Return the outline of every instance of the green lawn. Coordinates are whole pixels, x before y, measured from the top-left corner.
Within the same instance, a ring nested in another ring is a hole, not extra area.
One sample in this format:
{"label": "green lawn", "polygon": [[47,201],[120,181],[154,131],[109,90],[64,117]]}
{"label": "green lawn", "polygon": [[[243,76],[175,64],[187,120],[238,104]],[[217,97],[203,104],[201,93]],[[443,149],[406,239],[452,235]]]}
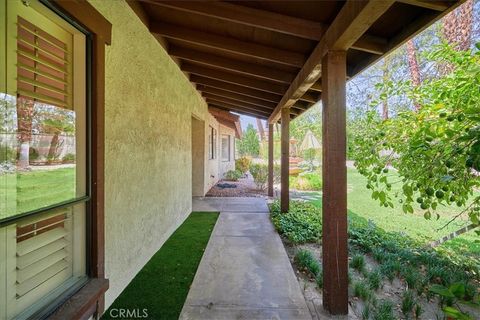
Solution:
{"label": "green lawn", "polygon": [[[453,222],[446,228],[442,230],[437,230],[443,226],[457,213],[462,209],[455,206],[445,207],[440,207],[438,210],[440,217],[437,221],[435,217],[428,221],[423,218],[423,211],[416,205],[414,214],[404,214],[398,202],[394,208],[389,208],[381,207],[378,202],[371,198],[371,190],[366,188],[366,179],[358,173],[356,169],[348,169],[348,207],[350,211],[349,216],[354,220],[356,216],[371,220],[378,226],[386,231],[402,232],[414,239],[426,243],[430,241],[439,239],[444,236],[460,228],[465,225],[465,221],[461,220]],[[470,232],[460,236],[441,245],[440,249],[448,250],[450,254],[472,255],[478,259],[480,255],[480,237],[476,235],[472,230]],[[312,201],[316,204],[320,206],[320,199]]]}
{"label": "green lawn", "polygon": [[218,213],[193,212],[173,234],[137,275],[105,313],[102,319],[113,319],[117,313],[110,314],[111,309],[119,309],[140,310],[147,309],[149,319],[178,319],[180,313],[211,233],[218,217]]}
{"label": "green lawn", "polygon": [[62,168],[60,169],[25,172],[14,174],[0,175],[0,198],[6,206],[1,208],[0,213],[0,219],[13,215],[33,210],[75,198],[75,168]]}

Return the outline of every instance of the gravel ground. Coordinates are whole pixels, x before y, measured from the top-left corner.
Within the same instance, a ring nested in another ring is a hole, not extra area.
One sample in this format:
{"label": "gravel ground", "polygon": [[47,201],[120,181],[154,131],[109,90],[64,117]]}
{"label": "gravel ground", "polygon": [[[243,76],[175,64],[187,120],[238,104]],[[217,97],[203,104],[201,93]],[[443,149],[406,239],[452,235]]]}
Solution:
{"label": "gravel ground", "polygon": [[[233,181],[221,180],[207,192],[206,196],[211,197],[267,197],[266,190],[259,190],[253,180],[250,174],[248,177],[242,178],[237,181]],[[228,184],[235,185],[235,188],[221,188],[217,186],[220,184]]]}

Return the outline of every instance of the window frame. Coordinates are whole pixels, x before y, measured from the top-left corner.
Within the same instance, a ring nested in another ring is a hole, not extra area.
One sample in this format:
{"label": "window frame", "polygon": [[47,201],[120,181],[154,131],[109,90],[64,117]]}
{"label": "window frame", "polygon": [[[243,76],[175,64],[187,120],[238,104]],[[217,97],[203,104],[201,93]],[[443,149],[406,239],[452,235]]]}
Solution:
{"label": "window frame", "polygon": [[[231,160],[231,136],[227,134],[222,134],[221,137],[221,156],[222,162],[230,162]],[[224,157],[223,152],[223,144],[225,137],[227,140],[227,151],[228,153],[226,158]]]}
{"label": "window frame", "polygon": [[209,160],[213,160],[217,159],[217,142],[216,144],[217,136],[217,131],[213,126],[209,126],[209,133],[208,137],[209,143]]}
{"label": "window frame", "polygon": [[[69,288],[54,304],[46,306],[37,314],[41,317],[49,316],[53,319],[88,318],[96,314],[101,315],[104,310],[104,295],[110,285],[105,278],[104,262],[105,238],[104,228],[104,139],[105,123],[104,119],[105,99],[105,46],[111,44],[111,37],[112,25],[89,3],[85,1],[38,0],[44,5],[79,30],[87,32],[86,36],[87,82],[86,86],[87,130],[87,155],[88,159],[86,171],[88,175],[87,179],[86,192],[88,199],[79,199],[65,203],[61,203],[54,206],[59,208],[73,205],[80,202],[85,202],[86,209],[86,272],[89,279],[85,284]],[[25,217],[26,213],[15,217],[15,220]],[[4,220],[1,225],[14,223]],[[36,213],[29,211],[28,216]],[[42,212],[51,208],[42,208]]]}

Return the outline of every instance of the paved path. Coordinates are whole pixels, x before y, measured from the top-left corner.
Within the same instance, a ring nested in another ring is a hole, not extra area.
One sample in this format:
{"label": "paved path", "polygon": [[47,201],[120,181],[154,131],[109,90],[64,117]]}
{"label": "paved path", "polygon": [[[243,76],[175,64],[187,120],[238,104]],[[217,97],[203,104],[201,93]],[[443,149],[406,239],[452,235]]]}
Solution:
{"label": "paved path", "polygon": [[180,316],[181,319],[312,319],[299,285],[280,238],[274,230],[268,215],[268,208],[264,199],[254,198],[196,198],[193,202],[193,211],[217,211],[221,212],[198,269]]}

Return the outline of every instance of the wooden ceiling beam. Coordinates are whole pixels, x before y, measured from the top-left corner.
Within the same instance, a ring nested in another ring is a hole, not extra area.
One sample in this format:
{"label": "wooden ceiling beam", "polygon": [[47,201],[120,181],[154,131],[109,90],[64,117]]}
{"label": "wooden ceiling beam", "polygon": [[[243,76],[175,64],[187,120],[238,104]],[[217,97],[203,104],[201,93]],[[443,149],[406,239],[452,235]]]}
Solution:
{"label": "wooden ceiling beam", "polygon": [[315,48],[303,67],[299,72],[273,113],[269,118],[270,124],[275,122],[279,119],[281,108],[290,107],[321,77],[321,62],[323,57],[329,50],[336,51],[346,51],[362,36],[363,36],[373,23],[374,23],[394,4],[395,0],[377,0],[363,1],[349,0],[344,5],[326,32],[324,36]]}
{"label": "wooden ceiling beam", "polygon": [[254,116],[260,116],[264,118],[269,118],[267,117],[271,114],[269,113],[258,110],[253,110],[243,107],[235,105],[233,105],[224,102],[211,99],[206,99],[206,102],[210,105],[217,106],[221,106],[222,108],[230,111],[247,113]]}
{"label": "wooden ceiling beam", "polygon": [[240,24],[264,29],[316,41],[319,41],[326,29],[323,24],[307,20],[254,8],[251,8],[235,4],[223,2],[209,2],[207,6],[205,3],[194,1],[151,1],[146,2],[187,12],[202,15],[211,18],[215,18]]}
{"label": "wooden ceiling beam", "polygon": [[252,76],[261,79],[274,82],[290,84],[296,76],[287,72],[259,65],[231,59],[216,55],[214,55],[196,50],[189,49],[171,45],[169,48],[169,54],[180,59],[203,64],[209,66],[222,69],[229,71],[239,73],[248,76]]}
{"label": "wooden ceiling beam", "polygon": [[202,76],[243,86],[267,92],[278,94],[283,94],[286,90],[288,86],[268,82],[231,73],[188,63],[182,63],[181,68],[183,71]]}
{"label": "wooden ceiling beam", "polygon": [[258,106],[241,101],[240,101],[233,99],[227,98],[204,92],[202,92],[202,96],[206,98],[207,99],[226,103],[240,107],[246,108],[247,109],[261,111],[270,114],[274,110],[271,108]]}
{"label": "wooden ceiling beam", "polygon": [[310,88],[310,90],[311,90],[315,91],[320,92],[322,91],[321,80],[320,78],[319,80],[318,80],[314,83],[313,84]]}
{"label": "wooden ceiling beam", "polygon": [[398,0],[398,3],[399,2],[411,5],[428,9],[437,11],[441,11],[441,12],[446,10],[451,6],[451,2],[445,1],[424,0]]}
{"label": "wooden ceiling beam", "polygon": [[214,104],[216,103],[210,103],[209,106],[209,108],[215,108],[223,111],[234,112],[245,116],[249,116],[255,118],[263,119],[264,120],[268,119],[268,117],[263,115],[255,114],[243,111],[236,110],[232,110],[226,107],[219,105]]}
{"label": "wooden ceiling beam", "polygon": [[321,94],[315,91],[307,91],[299,100],[308,102],[312,103],[316,103],[320,100],[321,96]]}
{"label": "wooden ceiling beam", "polygon": [[190,77],[190,81],[194,83],[204,85],[212,88],[216,88],[228,91],[245,95],[267,101],[278,103],[282,97],[281,95],[274,94],[267,92],[242,86],[221,81],[192,74]]}
{"label": "wooden ceiling beam", "polygon": [[150,32],[164,37],[182,41],[229,52],[236,54],[257,58],[282,64],[295,67],[301,68],[305,62],[306,58],[304,54],[271,47],[228,37],[187,28],[172,24],[156,21],[150,21],[149,28]]}
{"label": "wooden ceiling beam", "polygon": [[[268,11],[252,8],[230,3],[220,2],[211,2],[207,5],[198,1],[162,1],[142,0],[145,2],[203,16],[268,30],[316,41],[320,41],[328,27],[326,24],[320,23],[313,21],[297,18]],[[368,36],[362,36],[355,45],[355,49],[376,54],[383,54],[381,43],[387,39],[379,41]]]}
{"label": "wooden ceiling beam", "polygon": [[223,97],[233,99],[239,101],[243,101],[254,105],[267,107],[273,110],[277,103],[267,101],[237,93],[232,92],[216,88],[208,87],[209,86],[198,85],[197,88],[199,91],[212,94]]}

